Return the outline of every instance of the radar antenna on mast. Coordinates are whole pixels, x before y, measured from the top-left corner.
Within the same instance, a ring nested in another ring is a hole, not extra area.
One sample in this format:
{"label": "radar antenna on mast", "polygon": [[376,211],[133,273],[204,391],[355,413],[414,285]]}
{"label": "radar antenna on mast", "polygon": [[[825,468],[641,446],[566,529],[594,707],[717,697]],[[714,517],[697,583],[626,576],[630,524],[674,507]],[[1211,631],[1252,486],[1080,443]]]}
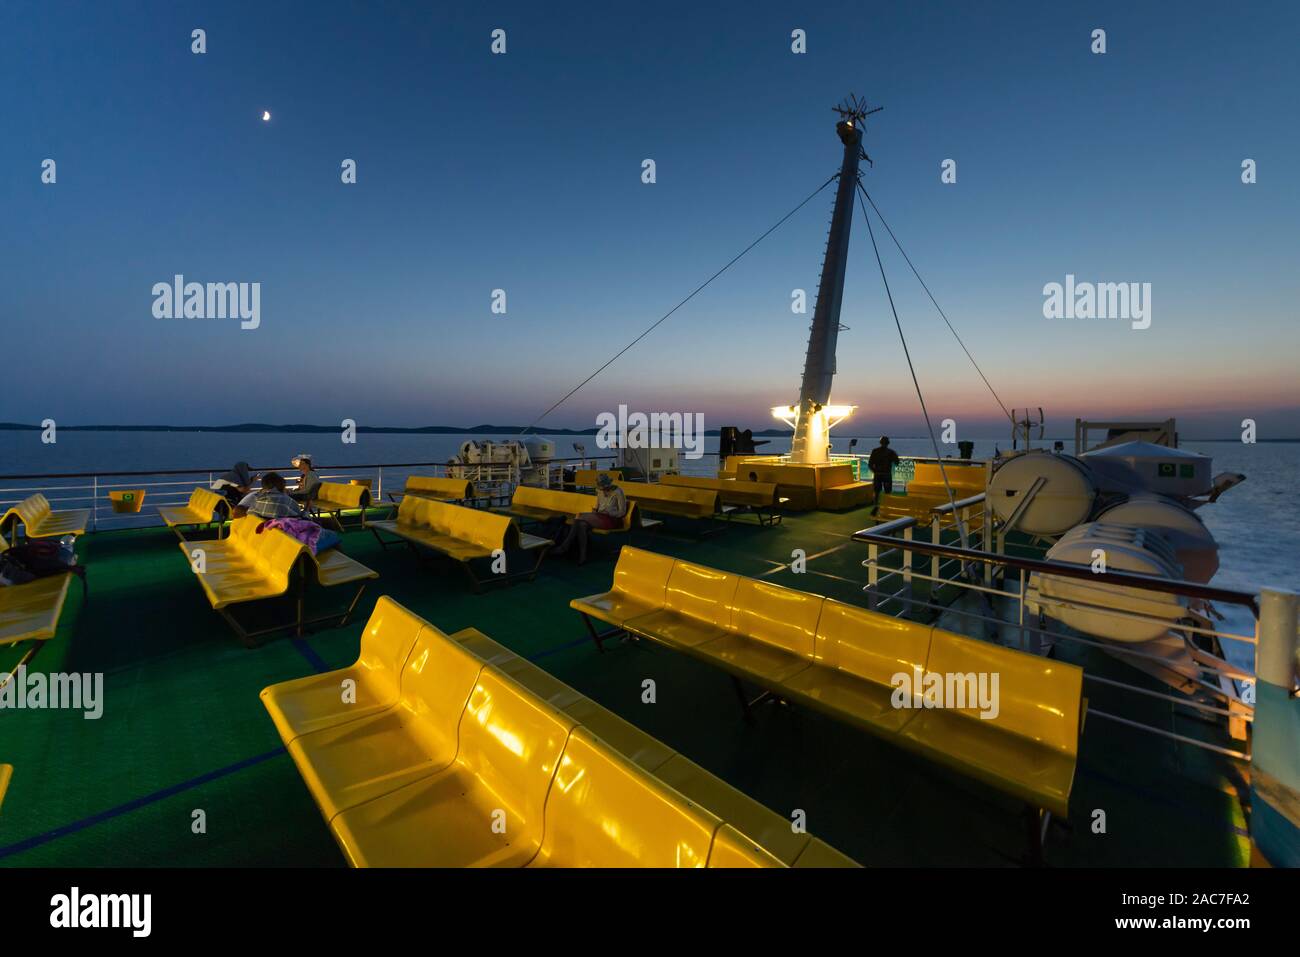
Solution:
{"label": "radar antenna on mast", "polygon": [[[865,131],[865,117],[881,111],[884,107],[868,108],[866,100],[851,93],[839,104],[831,109],[841,116],[841,123],[836,125],[842,141],[847,142],[846,135],[851,135],[851,131],[856,130],[861,134]],[[875,166],[864,149],[860,149],[861,158],[866,160],[870,166]]]}

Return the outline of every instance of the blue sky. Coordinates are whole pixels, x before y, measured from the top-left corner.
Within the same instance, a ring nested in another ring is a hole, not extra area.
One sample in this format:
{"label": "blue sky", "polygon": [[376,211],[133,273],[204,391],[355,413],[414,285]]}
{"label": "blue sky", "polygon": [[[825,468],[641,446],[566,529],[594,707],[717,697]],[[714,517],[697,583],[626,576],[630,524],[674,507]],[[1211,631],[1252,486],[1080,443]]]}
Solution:
{"label": "blue sky", "polygon": [[[1182,3],[1175,18],[1155,4],[620,4],[577,6],[320,3],[8,3],[0,10],[0,202],[1,320],[21,359],[8,362],[4,420],[92,423],[356,422],[378,425],[528,423],[824,181],[840,162],[830,106],[851,90],[886,108],[869,122],[867,186],[1008,406],[1043,405],[1056,432],[1077,416],[1178,416],[1184,435],[1227,435],[1252,416],[1263,438],[1300,434],[1297,238],[1296,5]],[[833,191],[828,190],[548,419],[550,426],[587,427],[607,408],[704,412],[707,424],[772,425],[767,408],[796,398],[809,318],[790,313],[791,289],[815,291]],[[834,399],[859,405],[855,425],[917,435],[918,409],[861,217],[854,225]],[[1002,435],[998,408],[893,250],[884,258],[930,411],[979,436]],[[1070,273],[1084,281],[1152,283],[1152,328],[1134,331],[1125,321],[1044,319],[1042,287]],[[156,320],[151,288],[179,273],[196,282],[261,282],[261,328],[247,332],[229,320]],[[1257,160],[1259,183],[1240,183],[1242,159]],[[507,30],[507,54],[490,54],[490,32]],[[206,29],[208,53],[189,52],[193,28]],[[339,182],[344,158],[358,161],[358,183]],[[1106,29],[1108,53],[1090,53],[1090,32]],[[57,184],[39,182],[44,158],[57,160]],[[957,160],[957,184],[940,183],[940,163]],[[494,288],[507,290],[507,314],[489,311]],[[792,29],[807,31],[807,54],[790,52]],[[657,183],[641,183],[642,159],[656,160]]]}

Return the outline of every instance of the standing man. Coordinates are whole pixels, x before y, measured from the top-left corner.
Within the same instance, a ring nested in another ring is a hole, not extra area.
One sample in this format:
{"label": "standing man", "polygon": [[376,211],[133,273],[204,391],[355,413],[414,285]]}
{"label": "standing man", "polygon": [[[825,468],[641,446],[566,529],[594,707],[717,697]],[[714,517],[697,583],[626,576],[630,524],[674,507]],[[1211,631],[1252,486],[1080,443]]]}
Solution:
{"label": "standing man", "polygon": [[874,501],[872,510],[873,514],[878,510],[881,500],[882,492],[892,493],[892,467],[899,462],[899,456],[889,446],[890,441],[888,437],[881,436],[880,445],[872,451],[869,457],[868,465],[873,475]]}

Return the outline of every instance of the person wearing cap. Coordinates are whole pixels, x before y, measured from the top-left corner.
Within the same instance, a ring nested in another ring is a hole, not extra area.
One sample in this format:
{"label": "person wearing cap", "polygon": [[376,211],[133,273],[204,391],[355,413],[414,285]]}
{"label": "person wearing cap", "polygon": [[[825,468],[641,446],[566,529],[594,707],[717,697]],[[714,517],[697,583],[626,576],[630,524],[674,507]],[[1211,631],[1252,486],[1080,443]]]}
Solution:
{"label": "person wearing cap", "polygon": [[309,501],[314,495],[321,482],[319,474],[314,471],[311,455],[305,453],[301,453],[292,459],[292,465],[299,470],[299,482],[295,490],[289,493],[294,500],[301,502]]}
{"label": "person wearing cap", "polygon": [[600,472],[596,480],[596,505],[593,511],[576,515],[569,528],[567,536],[555,551],[555,555],[565,555],[576,540],[580,565],[586,562],[590,528],[610,529],[621,525],[628,509],[627,498],[622,489],[615,485],[607,473]]}

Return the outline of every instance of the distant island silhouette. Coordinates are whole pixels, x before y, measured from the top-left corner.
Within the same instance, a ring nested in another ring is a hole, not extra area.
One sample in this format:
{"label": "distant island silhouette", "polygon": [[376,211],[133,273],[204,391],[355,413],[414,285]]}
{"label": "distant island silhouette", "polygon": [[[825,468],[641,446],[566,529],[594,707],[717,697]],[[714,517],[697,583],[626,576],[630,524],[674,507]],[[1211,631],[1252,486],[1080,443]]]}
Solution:
{"label": "distant island silhouette", "polygon": [[[160,432],[253,433],[339,433],[340,427],[303,424],[289,424],[242,423],[216,426],[138,425],[58,425],[59,431]],[[355,430],[360,433],[453,435],[470,434],[520,434],[527,430],[531,434],[560,435],[594,435],[600,430],[595,427],[580,429],[525,427],[514,425],[499,425],[484,424],[471,427],[437,426],[409,427],[370,426],[358,425]],[[22,423],[2,422],[0,431],[40,431],[42,426]],[[770,428],[752,432],[756,436],[787,436],[793,434],[790,429]],[[720,429],[706,430],[705,435],[720,435]]]}

